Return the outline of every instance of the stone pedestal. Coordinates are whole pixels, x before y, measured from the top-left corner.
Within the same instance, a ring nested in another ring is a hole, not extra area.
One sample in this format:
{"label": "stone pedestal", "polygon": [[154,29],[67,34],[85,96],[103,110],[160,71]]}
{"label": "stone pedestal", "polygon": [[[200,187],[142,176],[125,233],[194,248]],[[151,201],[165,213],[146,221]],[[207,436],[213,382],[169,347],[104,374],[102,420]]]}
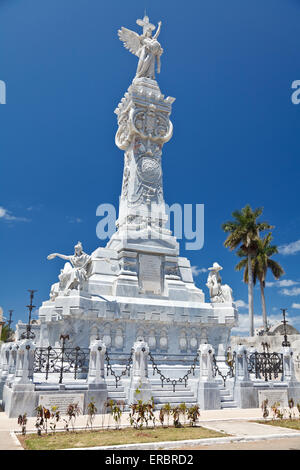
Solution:
{"label": "stone pedestal", "polygon": [[239,408],[258,408],[258,393],[254,386],[253,382],[250,379],[248,370],[247,357],[247,349],[244,345],[239,345],[234,349],[235,357],[235,374],[234,385],[233,390],[234,400]]}
{"label": "stone pedestal", "polygon": [[140,400],[146,402],[150,400],[152,395],[151,386],[148,376],[148,361],[149,347],[147,343],[142,340],[136,341],[133,346],[133,365],[131,370],[130,383],[128,391],[128,404],[135,403]]}
{"label": "stone pedestal", "polygon": [[288,347],[283,347],[281,351],[283,358],[283,370],[282,381],[287,383],[288,389],[288,399],[292,398],[296,404],[300,401],[300,382],[296,380],[294,361],[292,348]]}
{"label": "stone pedestal", "polygon": [[101,384],[105,385],[104,372],[104,363],[105,359],[106,347],[104,342],[100,340],[96,340],[90,344],[90,359],[89,363],[88,384],[92,384],[96,385]]}
{"label": "stone pedestal", "polygon": [[201,344],[198,350],[199,357],[200,361],[200,373],[197,394],[197,401],[201,409],[205,410],[212,409],[221,409],[220,391],[219,386],[213,375],[213,357],[214,351],[213,347],[209,344]]}

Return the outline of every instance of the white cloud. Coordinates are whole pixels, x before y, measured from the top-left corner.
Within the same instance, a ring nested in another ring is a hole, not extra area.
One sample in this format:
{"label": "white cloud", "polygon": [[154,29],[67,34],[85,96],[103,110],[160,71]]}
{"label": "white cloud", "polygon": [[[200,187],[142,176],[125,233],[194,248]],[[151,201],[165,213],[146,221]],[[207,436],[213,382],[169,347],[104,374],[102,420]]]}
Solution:
{"label": "white cloud", "polygon": [[2,220],[8,222],[19,222],[17,221],[24,222],[28,222],[31,220],[24,217],[19,217],[12,215],[12,213],[6,209],[4,207],[0,206],[0,220]]}
{"label": "white cloud", "polygon": [[[249,315],[246,313],[239,313],[239,322],[238,326],[232,329],[232,335],[237,336],[239,335],[244,336],[249,334]],[[268,322],[271,326],[276,324],[282,321],[282,313],[272,314],[267,316]],[[263,322],[262,315],[254,315],[254,328],[259,328],[263,326]],[[299,317],[288,317],[287,319],[290,324],[295,326],[295,324],[299,323]]]}
{"label": "white cloud", "polygon": [[67,219],[69,223],[81,223],[83,222],[81,218],[77,217],[69,216],[67,216]]}
{"label": "white cloud", "polygon": [[280,294],[287,296],[295,296],[300,295],[300,287],[295,287],[291,289],[282,289],[280,292]]}
{"label": "white cloud", "polygon": [[201,268],[197,266],[191,266],[192,273],[194,276],[198,276],[200,273],[204,273],[208,271],[209,270],[205,268]]}
{"label": "white cloud", "polygon": [[242,309],[246,309],[248,308],[248,304],[246,303],[242,300],[237,300],[236,302],[235,300],[236,307]]}
{"label": "white cloud", "polygon": [[295,254],[300,251],[300,240],[297,240],[297,241],[287,244],[279,246],[278,249],[279,253],[285,255],[290,255]]}
{"label": "white cloud", "polygon": [[[239,317],[238,326],[233,328],[232,330],[232,334],[235,335],[241,335],[249,333],[249,315],[244,313],[243,314],[239,313]],[[257,315],[254,315],[254,328],[256,328],[262,325],[262,317]]]}
{"label": "white cloud", "polygon": [[299,284],[298,282],[291,280],[277,280],[279,281],[270,282],[266,282],[266,286],[269,287],[274,287],[272,286],[281,287],[287,287]]}
{"label": "white cloud", "polygon": [[300,309],[300,304],[298,303],[293,303],[291,308],[296,309]]}

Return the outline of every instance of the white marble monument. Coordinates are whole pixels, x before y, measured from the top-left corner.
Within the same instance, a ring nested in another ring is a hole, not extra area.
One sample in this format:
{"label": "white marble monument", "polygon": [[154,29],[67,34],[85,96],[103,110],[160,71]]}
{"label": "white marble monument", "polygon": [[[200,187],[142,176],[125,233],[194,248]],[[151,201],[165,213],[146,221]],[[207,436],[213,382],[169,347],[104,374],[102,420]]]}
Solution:
{"label": "white marble monument", "polygon": [[[227,347],[231,329],[237,322],[237,312],[229,286],[222,286],[218,271],[222,268],[215,262],[209,277],[210,301],[206,302],[204,292],[195,285],[189,259],[180,256],[178,242],[167,227],[167,217],[163,192],[162,161],[162,148],[172,138],[173,128],[170,117],[175,98],[163,96],[155,77],[155,71],[160,72],[160,60],[163,50],[158,40],[161,27],[161,21],[156,28],[146,15],[142,20],[136,20],[144,32],[140,35],[123,27],[119,31],[119,36],[125,47],[139,58],[135,77],[115,111],[118,119],[118,128],[115,140],[116,144],[124,153],[124,169],[117,229],[105,247],[99,247],[90,255],[85,254],[80,241],[75,247],[74,255],[51,254],[48,258],[61,257],[66,263],[59,276],[59,281],[52,285],[49,300],[44,301],[39,311],[43,334],[40,339],[40,346],[56,345],[61,333],[70,336],[69,346],[88,347],[92,340],[100,338],[105,344],[110,354],[120,355],[129,353],[133,343],[140,337],[147,342],[152,353],[163,356],[173,364],[179,354],[190,363],[190,357],[196,354],[200,344],[207,342],[212,345],[218,355],[222,355]],[[170,163],[168,157],[165,163],[166,172]]]}

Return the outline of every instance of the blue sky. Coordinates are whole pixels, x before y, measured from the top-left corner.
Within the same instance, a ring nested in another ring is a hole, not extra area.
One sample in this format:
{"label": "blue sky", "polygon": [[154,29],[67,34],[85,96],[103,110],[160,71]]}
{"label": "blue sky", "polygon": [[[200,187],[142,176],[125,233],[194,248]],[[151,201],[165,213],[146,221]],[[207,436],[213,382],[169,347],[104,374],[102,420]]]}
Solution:
{"label": "blue sky", "polygon": [[[217,260],[223,267],[222,278],[233,287],[235,299],[239,300],[241,319],[239,332],[247,331],[247,290],[240,273],[235,272],[236,257],[223,247],[225,236],[220,225],[230,218],[232,211],[249,203],[254,207],[264,206],[264,219],[275,225],[274,243],[283,248],[277,258],[287,273],[278,283],[269,276],[266,291],[267,307],[271,321],[278,320],[281,306],[288,308],[288,319],[300,328],[300,278],[299,149],[300,107],[291,102],[292,82],[300,78],[299,37],[300,2],[295,0],[188,0],[184,2],[149,0],[139,1],[55,0],[0,0],[0,78],[7,86],[7,105],[0,105],[1,198],[0,203],[1,262],[1,304],[6,315],[12,307],[15,319],[27,319],[28,289],[37,289],[35,306],[48,298],[50,285],[56,281],[62,261],[46,261],[49,252],[71,253],[76,242],[80,239],[87,253],[104,244],[96,238],[96,207],[103,202],[118,205],[123,167],[123,153],[113,144],[117,125],[114,110],[135,74],[136,58],[124,49],[116,33],[121,25],[137,30],[136,19],[142,17],[145,7],[152,23],[162,20],[160,40],[164,49],[161,72],[157,79],[163,94],[176,97],[171,118],[174,125],[174,137],[163,149],[164,192],[167,203],[205,203],[205,243],[202,250],[185,252],[183,247],[181,255],[189,257],[194,268],[196,282],[207,294],[205,269]],[[255,292],[255,313],[259,325],[261,312],[259,288]]]}

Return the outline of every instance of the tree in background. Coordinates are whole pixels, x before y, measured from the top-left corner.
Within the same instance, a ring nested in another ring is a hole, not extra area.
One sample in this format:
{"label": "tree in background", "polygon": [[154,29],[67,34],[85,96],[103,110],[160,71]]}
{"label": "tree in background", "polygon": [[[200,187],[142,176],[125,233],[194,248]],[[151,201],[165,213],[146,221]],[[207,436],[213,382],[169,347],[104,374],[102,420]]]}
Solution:
{"label": "tree in background", "polygon": [[254,324],[253,301],[253,286],[252,263],[252,258],[257,253],[258,242],[260,238],[260,232],[274,228],[269,223],[265,222],[258,222],[257,220],[262,214],[263,208],[252,209],[248,203],[242,210],[237,210],[232,213],[233,220],[225,222],[222,226],[223,231],[229,234],[223,245],[233,251],[236,249],[243,252],[247,259],[247,263],[249,275],[248,288],[249,319],[250,325],[250,336],[254,336]]}
{"label": "tree in background", "polygon": [[10,328],[8,324],[4,324],[2,328],[1,335],[1,341],[5,342],[10,341],[13,339],[14,331]]}
{"label": "tree in background", "polygon": [[[263,325],[265,333],[268,330],[267,313],[264,288],[265,290],[265,283],[268,270],[272,272],[273,276],[277,281],[285,272],[279,263],[271,259],[273,255],[278,253],[278,247],[270,244],[273,238],[271,233],[268,233],[264,238],[257,241],[257,247],[255,255],[252,258],[252,271],[253,283],[255,286],[258,278],[260,285],[262,307]],[[244,274],[243,278],[244,282],[248,284],[248,260],[243,250],[238,250],[237,255],[243,258],[237,265],[235,269],[238,271],[244,269]]]}

